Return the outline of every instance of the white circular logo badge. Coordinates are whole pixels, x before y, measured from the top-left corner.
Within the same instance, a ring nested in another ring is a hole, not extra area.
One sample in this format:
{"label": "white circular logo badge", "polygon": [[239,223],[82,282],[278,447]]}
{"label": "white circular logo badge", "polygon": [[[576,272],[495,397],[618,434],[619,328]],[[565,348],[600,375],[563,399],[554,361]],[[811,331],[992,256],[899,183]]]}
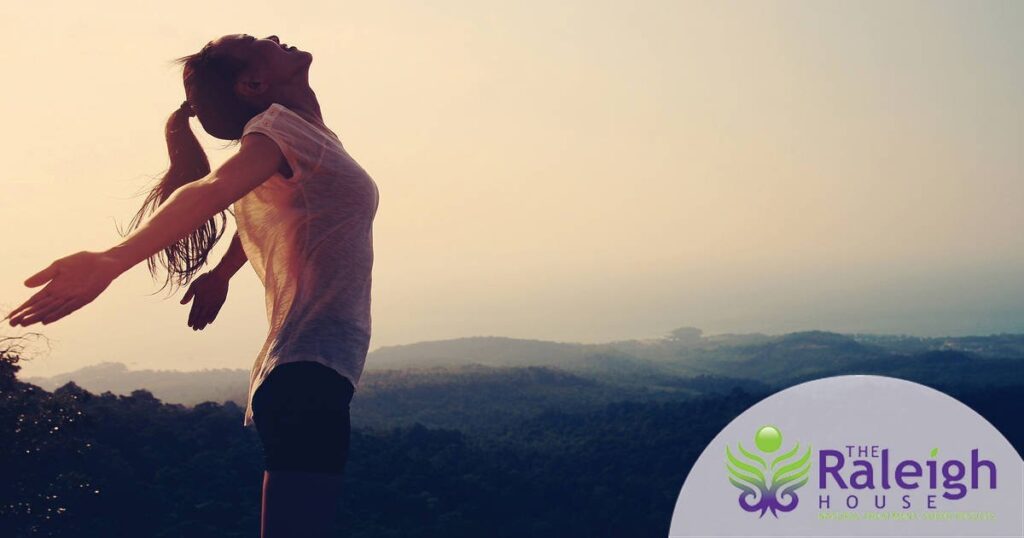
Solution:
{"label": "white circular logo badge", "polygon": [[785,389],[759,402],[728,424],[701,454],[686,479],[677,500],[670,527],[670,537],[839,536],[957,536],[1024,537],[1024,461],[1003,435],[973,410],[946,394],[913,382],[881,376],[851,375],[820,379]]}

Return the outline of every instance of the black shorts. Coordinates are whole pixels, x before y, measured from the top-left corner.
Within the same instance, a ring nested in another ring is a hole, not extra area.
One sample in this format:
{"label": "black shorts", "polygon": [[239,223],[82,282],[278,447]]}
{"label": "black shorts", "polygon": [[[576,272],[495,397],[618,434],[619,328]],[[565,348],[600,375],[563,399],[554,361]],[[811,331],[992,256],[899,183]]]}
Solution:
{"label": "black shorts", "polygon": [[347,461],[351,432],[349,406],[355,390],[348,379],[329,367],[313,361],[300,361],[276,365],[254,394],[252,403],[253,421],[263,445],[265,469],[269,471],[288,470],[335,474],[341,474]]}

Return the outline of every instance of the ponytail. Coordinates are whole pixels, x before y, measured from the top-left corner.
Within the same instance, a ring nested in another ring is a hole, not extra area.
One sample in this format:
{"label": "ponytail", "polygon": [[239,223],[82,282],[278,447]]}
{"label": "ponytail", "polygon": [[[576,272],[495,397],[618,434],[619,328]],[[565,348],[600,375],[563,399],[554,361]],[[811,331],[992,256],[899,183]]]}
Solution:
{"label": "ponytail", "polygon": [[[188,109],[180,107],[170,115],[165,128],[165,134],[170,160],[169,169],[146,196],[142,206],[132,219],[130,229],[138,229],[147,214],[153,213],[179,187],[207,176],[211,170],[207,156],[190,127]],[[167,269],[167,276],[161,290],[172,284],[185,286],[206,263],[210,252],[215,244],[223,235],[226,222],[225,211],[212,217],[200,227],[147,259],[147,266],[151,275],[156,276],[158,260]]]}
{"label": "ponytail", "polygon": [[[171,114],[166,124],[165,134],[170,160],[170,167],[148,194],[142,206],[131,221],[131,229],[137,229],[147,214],[154,212],[177,188],[206,176],[212,171],[206,154],[190,127],[189,114],[196,115],[204,130],[213,137],[238,143],[248,121],[263,110],[245,102],[236,95],[234,85],[239,76],[249,65],[244,60],[216,50],[211,41],[197,53],[179,57],[173,61],[183,65],[183,79],[187,101]],[[223,234],[227,219],[225,210],[213,216],[200,227],[147,259],[147,265],[151,275],[156,276],[158,261],[167,269],[167,275],[162,289],[172,284],[185,286],[206,263],[210,252]]]}

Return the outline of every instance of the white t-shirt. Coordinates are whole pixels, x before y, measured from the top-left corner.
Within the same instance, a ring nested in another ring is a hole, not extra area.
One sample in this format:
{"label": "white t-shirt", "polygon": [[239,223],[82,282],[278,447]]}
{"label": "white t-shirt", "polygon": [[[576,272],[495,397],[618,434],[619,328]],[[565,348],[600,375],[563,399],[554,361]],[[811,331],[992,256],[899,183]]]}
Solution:
{"label": "white t-shirt", "polygon": [[323,124],[312,123],[283,105],[275,103],[245,124],[243,135],[258,131],[276,141],[293,173],[290,178],[276,173],[232,205],[244,253],[265,287],[269,334],[252,367],[243,427],[252,424],[252,397],[274,366],[288,362],[310,360],[329,366],[358,386],[369,347],[371,328],[370,304],[373,257],[372,225],[378,206],[377,184],[346,151],[337,135]]}

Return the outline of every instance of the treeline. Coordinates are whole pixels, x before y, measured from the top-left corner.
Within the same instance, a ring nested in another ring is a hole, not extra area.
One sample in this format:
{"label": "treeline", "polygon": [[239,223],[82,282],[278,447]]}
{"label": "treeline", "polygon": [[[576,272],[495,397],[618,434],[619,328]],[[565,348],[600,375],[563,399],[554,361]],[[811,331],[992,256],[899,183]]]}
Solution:
{"label": "treeline", "polygon": [[[712,438],[734,417],[773,391],[755,384],[730,389],[728,380],[709,377],[683,383],[677,399],[607,402],[596,399],[583,408],[544,407],[520,414],[516,409],[517,394],[545,394],[564,384],[570,394],[585,394],[601,385],[557,372],[513,369],[504,384],[488,371],[471,386],[484,396],[498,397],[513,417],[487,429],[428,428],[418,423],[401,427],[364,426],[354,430],[336,536],[365,538],[410,537],[665,537],[680,487],[693,463]],[[257,533],[262,454],[254,430],[241,428],[243,409],[234,403],[207,403],[192,407],[162,403],[144,389],[125,396],[90,393],[71,383],[50,392],[16,380],[18,354],[0,351],[0,536],[101,537],[249,537]],[[1017,416],[1024,385],[957,390],[954,385],[943,389],[974,407],[1000,429],[1020,451],[1024,443],[1024,426]],[[453,402],[470,406],[478,396],[438,377],[423,387],[407,386],[413,404],[436,400],[433,390],[456,391]],[[397,374],[387,385],[395,398],[404,380]]]}
{"label": "treeline", "polygon": [[[487,436],[472,437],[453,429],[430,429],[418,424],[403,428],[354,429],[337,536],[374,537],[666,536],[676,496],[688,471],[705,444],[733,417],[763,396],[737,391],[731,394],[677,402],[608,404],[592,412],[572,413],[548,410]],[[0,427],[5,433],[0,449],[0,536],[107,537],[253,536],[257,528],[262,455],[254,431],[241,429],[242,409],[233,403],[186,406],[163,404],[143,389],[126,396],[92,394],[71,383],[51,393],[15,380],[16,358],[7,356],[0,360]]]}

